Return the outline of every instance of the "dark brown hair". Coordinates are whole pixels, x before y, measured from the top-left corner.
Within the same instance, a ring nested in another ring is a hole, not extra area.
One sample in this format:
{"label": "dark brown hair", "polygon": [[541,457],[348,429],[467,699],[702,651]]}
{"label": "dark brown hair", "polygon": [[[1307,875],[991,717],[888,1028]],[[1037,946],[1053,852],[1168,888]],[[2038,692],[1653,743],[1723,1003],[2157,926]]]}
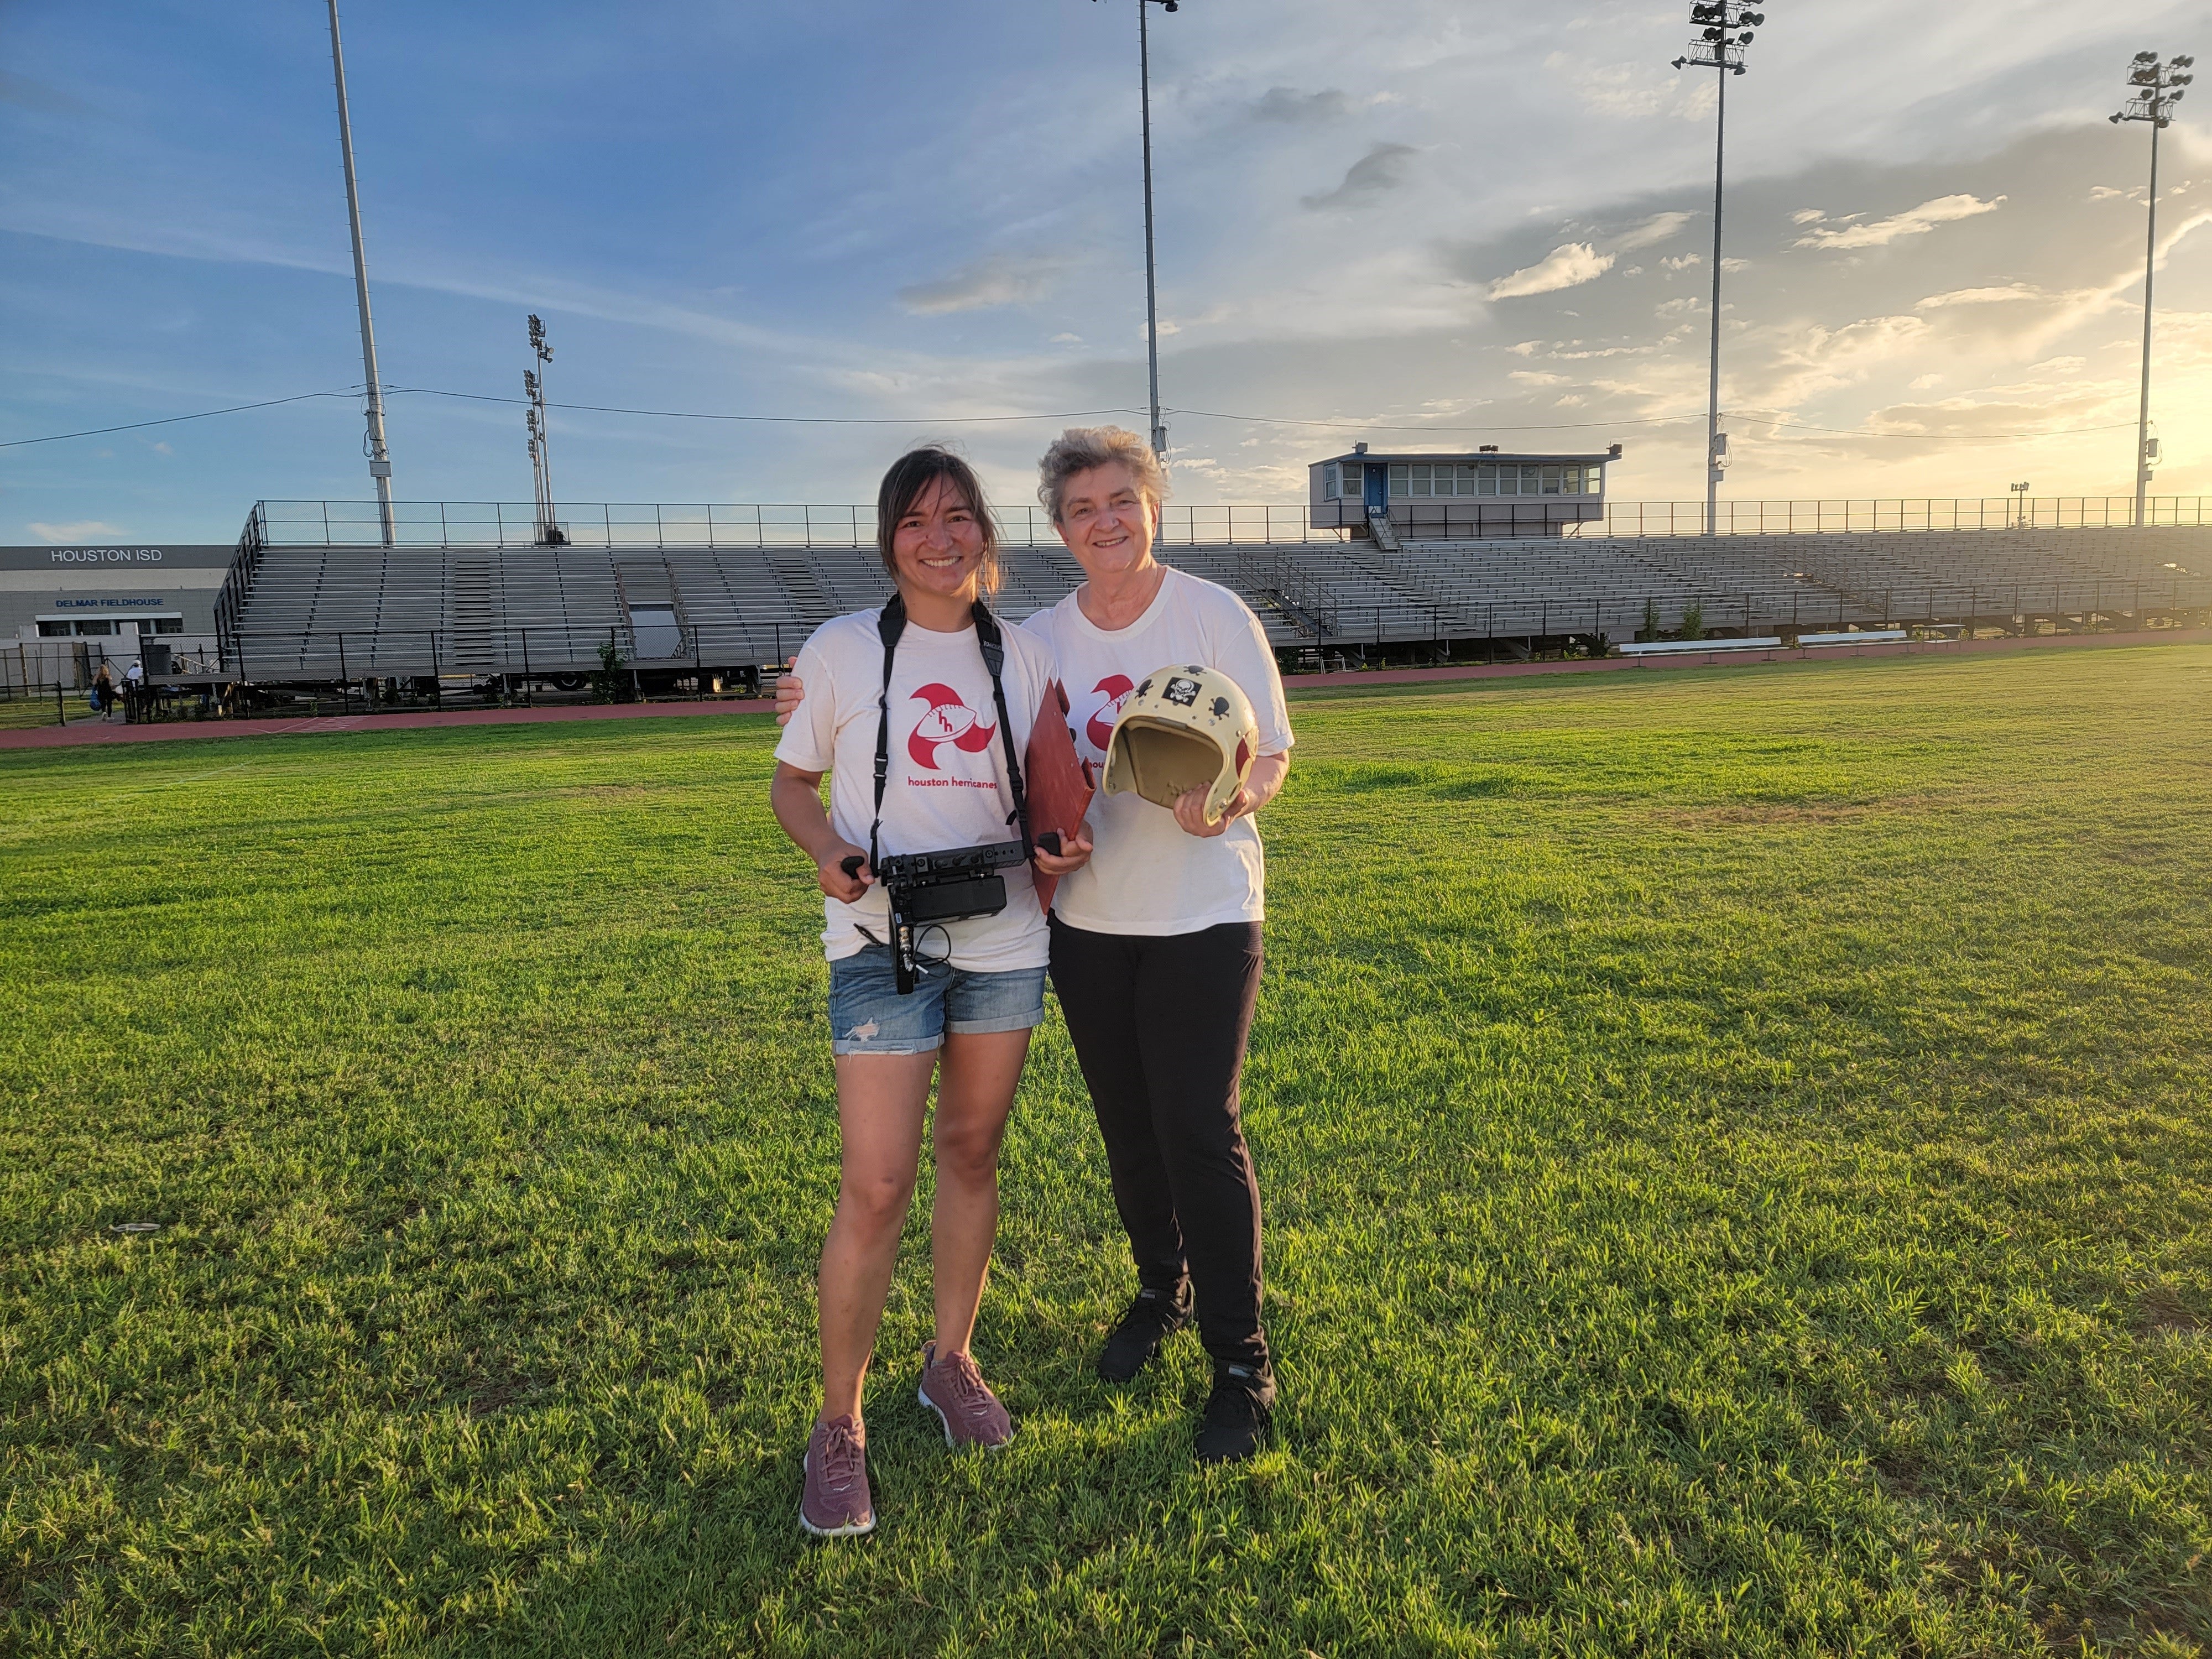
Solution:
{"label": "dark brown hair", "polygon": [[894,462],[882,479],[877,506],[878,551],[884,567],[896,580],[895,537],[899,522],[936,481],[941,479],[961,497],[976,519],[982,541],[982,555],[979,568],[979,591],[987,597],[995,595],[1001,583],[998,525],[984,495],[980,478],[966,460],[940,446],[927,445],[911,450]]}

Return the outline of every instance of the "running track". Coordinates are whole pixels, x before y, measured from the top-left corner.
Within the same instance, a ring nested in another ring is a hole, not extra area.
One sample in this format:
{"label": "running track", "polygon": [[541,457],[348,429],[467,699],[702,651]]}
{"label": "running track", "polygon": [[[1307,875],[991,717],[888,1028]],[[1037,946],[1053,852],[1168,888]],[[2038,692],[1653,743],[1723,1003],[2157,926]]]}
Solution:
{"label": "running track", "polygon": [[[0,750],[221,738],[320,735],[428,727],[503,726],[773,713],[771,700],[726,700],[614,705],[577,704],[538,708],[490,709],[447,713],[430,711],[289,720],[176,720],[145,725],[103,722],[88,714],[64,726],[0,732]],[[1688,667],[1731,667],[1838,657],[1942,656],[2212,643],[2212,628],[2083,635],[2058,635],[1970,641],[1894,642],[1857,647],[1682,653],[1659,659],[1612,659],[1293,676],[1285,684],[1293,693],[1311,690]]]}

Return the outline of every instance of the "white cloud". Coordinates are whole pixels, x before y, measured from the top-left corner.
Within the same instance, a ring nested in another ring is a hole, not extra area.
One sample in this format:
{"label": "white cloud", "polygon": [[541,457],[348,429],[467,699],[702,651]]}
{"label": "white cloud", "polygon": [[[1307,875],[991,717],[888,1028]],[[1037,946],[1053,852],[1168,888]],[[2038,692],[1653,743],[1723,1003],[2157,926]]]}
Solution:
{"label": "white cloud", "polygon": [[1661,265],[1668,270],[1680,271],[1702,264],[1702,256],[1693,252],[1680,256],[1662,258],[1660,262]]}
{"label": "white cloud", "polygon": [[935,315],[1009,305],[1030,303],[1046,295],[1069,263],[1060,256],[1042,255],[1018,257],[996,252],[935,281],[909,286],[899,290],[898,299],[907,311],[919,315]]}
{"label": "white cloud", "polygon": [[1611,253],[1599,254],[1589,243],[1571,243],[1558,247],[1540,262],[1491,283],[1487,292],[1492,300],[1540,295],[1562,290],[1595,280],[1611,268],[1616,257]]}
{"label": "white cloud", "polygon": [[2045,300],[2054,297],[2040,288],[2021,282],[2001,286],[1990,286],[1958,289],[1924,297],[1915,302],[1916,309],[1934,309],[1960,306],[1980,305],[2030,300]]}
{"label": "white cloud", "polygon": [[1515,382],[1538,386],[1550,386],[1571,384],[1570,377],[1550,373],[1532,371],[1512,371],[1507,377]]}
{"label": "white cloud", "polygon": [[1985,201],[1965,192],[1932,199],[1891,217],[1838,228],[1816,228],[1797,240],[1796,246],[1832,249],[1850,249],[1887,246],[1901,238],[1927,234],[1938,225],[1990,213],[2008,198],[2002,194]]}
{"label": "white cloud", "polygon": [[1680,76],[1658,76],[1646,65],[1631,63],[1587,64],[1579,55],[1554,51],[1545,58],[1544,68],[1554,75],[1565,77],[1583,105],[1596,114],[1618,118],[1633,118],[1655,115],[1665,109],[1680,86]]}
{"label": "white cloud", "polygon": [[1691,222],[1695,216],[1686,211],[1667,211],[1657,214],[1624,234],[1615,244],[1620,252],[1629,252],[1652,246],[1670,239]]}
{"label": "white cloud", "polygon": [[119,526],[102,520],[84,520],[61,524],[31,522],[27,526],[29,532],[44,542],[58,544],[110,540],[124,537],[126,532]]}
{"label": "white cloud", "polygon": [[1804,209],[1794,212],[1790,216],[1793,223],[1802,225],[1823,220],[1826,216],[1821,209]]}

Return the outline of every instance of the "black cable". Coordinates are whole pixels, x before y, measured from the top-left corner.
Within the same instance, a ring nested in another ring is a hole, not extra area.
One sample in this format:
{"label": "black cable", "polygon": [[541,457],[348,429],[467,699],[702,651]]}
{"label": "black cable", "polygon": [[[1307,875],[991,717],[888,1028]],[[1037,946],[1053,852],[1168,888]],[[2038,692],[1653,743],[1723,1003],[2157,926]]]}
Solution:
{"label": "black cable", "polygon": [[[550,402],[544,406],[579,411],[708,421],[787,424],[878,425],[926,426],[1068,420],[1112,415],[1139,415],[1146,411],[1128,408],[984,416],[842,417],[810,417],[672,410]],[[388,388],[387,396],[415,394],[517,405],[529,402],[526,398],[412,386]]]}
{"label": "black cable", "polygon": [[357,389],[313,392],[179,416],[79,431],[14,441],[0,441],[0,447],[22,447],[201,419],[316,398],[337,397],[359,397]]}
{"label": "black cable", "polygon": [[2124,429],[2136,423],[2129,421],[2091,428],[2018,433],[1953,434],[1867,431],[1863,429],[1835,428],[1771,417],[1751,410],[1741,410],[1724,412],[1753,423],[1840,435],[1881,438],[1915,439],[1925,441],[2014,441],[2067,435],[2085,435]]}
{"label": "black cable", "polygon": [[1256,423],[1339,429],[1419,432],[1500,432],[1580,429],[1678,422],[1706,418],[1702,414],[1656,417],[1636,417],[1591,422],[1547,423],[1514,423],[1479,426],[1431,424],[1428,423],[1396,425],[1352,419],[1322,421],[1265,416],[1190,409],[1163,407],[1162,413]]}
{"label": "black cable", "polygon": [[[996,416],[869,417],[812,417],[672,410],[551,402],[548,408],[653,417],[752,423],[859,426],[933,426],[1059,421],[1143,414],[1144,410],[1128,408]],[[1439,423],[1398,424],[1349,419],[1323,421],[1165,407],[1161,413],[1249,423],[1325,429],[1423,433],[1501,433],[1595,429],[1692,422],[1706,417],[1695,414],[1572,422],[1509,423],[1480,426]],[[1923,434],[1830,428],[1739,410],[1726,413],[1754,424],[1836,435],[1942,442],[2002,442],[2097,434],[2124,429],[2130,422],[2087,428],[2021,433]],[[319,398],[361,396],[357,388],[311,392],[168,417],[0,442],[0,447],[23,447],[187,422]],[[391,387],[386,395],[421,395],[515,405],[527,404],[525,398],[422,387]]]}

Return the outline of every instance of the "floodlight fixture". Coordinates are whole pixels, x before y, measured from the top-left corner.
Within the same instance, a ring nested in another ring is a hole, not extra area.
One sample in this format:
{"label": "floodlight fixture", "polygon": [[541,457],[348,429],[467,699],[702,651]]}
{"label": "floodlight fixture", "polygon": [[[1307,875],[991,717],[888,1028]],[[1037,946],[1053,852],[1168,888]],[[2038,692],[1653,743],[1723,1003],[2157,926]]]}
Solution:
{"label": "floodlight fixture", "polygon": [[1705,533],[1714,534],[1717,525],[1717,491],[1728,463],[1725,435],[1720,430],[1718,411],[1726,87],[1729,78],[1747,73],[1747,49],[1753,38],[1753,30],[1766,22],[1765,14],[1735,0],[1694,0],[1688,20],[1701,31],[1685,55],[1672,61],[1677,70],[1688,67],[1713,68],[1717,73],[1720,92],[1717,112],[1708,431]]}
{"label": "floodlight fixture", "polygon": [[536,495],[536,544],[542,546],[564,545],[567,538],[559,527],[550,458],[550,416],[547,402],[546,368],[554,355],[540,317],[533,313],[528,317],[528,340],[538,368],[524,370],[523,379],[526,398],[526,424]]}
{"label": "floodlight fixture", "polygon": [[2171,123],[2170,106],[2180,100],[2193,77],[2185,72],[2193,65],[2193,57],[2179,54],[2161,64],[2154,52],[2142,52],[2132,58],[2126,84],[2135,94],[2110,119],[2112,123],[2142,122],[2151,128],[2142,359],[2137,441],[2135,463],[2135,527],[2145,525],[2148,486],[2157,459],[2156,441],[2148,434],[2154,285],[2156,246],[2158,134]]}

